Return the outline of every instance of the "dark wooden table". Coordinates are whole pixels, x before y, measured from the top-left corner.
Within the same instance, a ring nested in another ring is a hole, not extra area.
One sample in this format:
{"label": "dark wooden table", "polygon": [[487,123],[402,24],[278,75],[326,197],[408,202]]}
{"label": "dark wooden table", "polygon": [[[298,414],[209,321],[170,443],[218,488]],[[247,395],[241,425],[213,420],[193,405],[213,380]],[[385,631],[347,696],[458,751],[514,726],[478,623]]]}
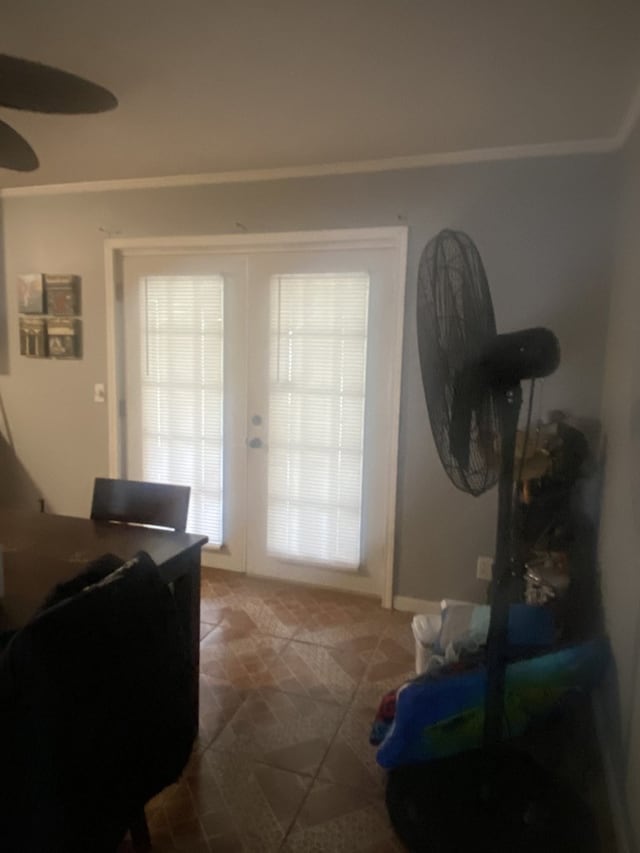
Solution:
{"label": "dark wooden table", "polygon": [[53,586],[78,574],[89,561],[110,552],[124,559],[129,559],[142,550],[147,552],[157,565],[162,579],[172,584],[180,619],[191,650],[193,704],[196,726],[198,710],[199,632],[200,618],[200,564],[201,548],[208,541],[206,536],[184,533],[179,533],[50,514],[1,509],[0,514],[0,546],[2,553],[4,592],[0,596],[0,630],[20,628],[29,620]]}

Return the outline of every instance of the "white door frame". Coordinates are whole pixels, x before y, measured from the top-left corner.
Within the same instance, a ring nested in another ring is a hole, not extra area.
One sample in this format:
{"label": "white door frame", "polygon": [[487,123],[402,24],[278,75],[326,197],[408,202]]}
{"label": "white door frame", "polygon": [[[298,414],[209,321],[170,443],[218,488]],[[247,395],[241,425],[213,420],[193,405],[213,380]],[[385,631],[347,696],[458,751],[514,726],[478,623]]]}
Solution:
{"label": "white door frame", "polygon": [[393,596],[395,525],[397,484],[399,426],[408,230],[405,226],[376,228],[256,234],[181,236],[107,239],[104,244],[105,258],[107,364],[107,395],[109,474],[113,477],[119,476],[120,443],[118,402],[116,298],[118,290],[123,287],[122,272],[125,256],[190,253],[194,251],[231,254],[236,253],[300,250],[389,248],[395,250],[397,259],[393,280],[388,283],[395,291],[393,316],[388,318],[393,337],[393,362],[388,396],[390,409],[393,413],[392,432],[389,437],[387,466],[388,476],[388,509],[383,582],[380,601],[384,607],[392,608]]}

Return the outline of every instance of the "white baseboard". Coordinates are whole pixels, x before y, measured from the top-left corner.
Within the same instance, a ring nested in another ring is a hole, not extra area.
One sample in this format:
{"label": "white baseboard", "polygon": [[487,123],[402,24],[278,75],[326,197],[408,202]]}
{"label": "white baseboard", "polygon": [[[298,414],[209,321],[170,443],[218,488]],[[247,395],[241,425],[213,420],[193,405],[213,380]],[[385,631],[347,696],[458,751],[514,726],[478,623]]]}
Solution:
{"label": "white baseboard", "polygon": [[441,605],[439,601],[432,601],[424,599],[402,596],[394,596],[393,601],[393,609],[408,612],[428,614],[439,614],[441,611]]}
{"label": "white baseboard", "polygon": [[621,787],[621,781],[616,771],[602,698],[596,689],[592,694],[592,705],[597,738],[600,751],[612,820],[618,846],[618,853],[634,853],[635,848],[632,839],[625,795]]}

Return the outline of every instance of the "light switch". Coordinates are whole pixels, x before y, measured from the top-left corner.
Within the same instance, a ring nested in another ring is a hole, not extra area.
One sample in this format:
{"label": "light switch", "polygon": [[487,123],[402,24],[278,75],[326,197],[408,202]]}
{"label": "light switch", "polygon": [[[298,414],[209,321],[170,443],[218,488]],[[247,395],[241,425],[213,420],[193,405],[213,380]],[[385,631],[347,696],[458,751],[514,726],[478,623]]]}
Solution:
{"label": "light switch", "polygon": [[105,403],[105,385],[102,383],[96,383],[94,386],[94,402],[99,403]]}

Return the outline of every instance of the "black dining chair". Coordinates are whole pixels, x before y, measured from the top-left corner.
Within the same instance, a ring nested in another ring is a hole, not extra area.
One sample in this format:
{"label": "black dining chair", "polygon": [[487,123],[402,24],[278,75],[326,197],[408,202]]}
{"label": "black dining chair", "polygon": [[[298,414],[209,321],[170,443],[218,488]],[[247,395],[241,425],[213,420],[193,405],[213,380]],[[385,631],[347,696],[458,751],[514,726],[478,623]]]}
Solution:
{"label": "black dining chair", "polygon": [[195,735],[191,706],[189,657],[172,596],[148,554],[141,553],[127,564],[110,554],[93,563],[80,576],[54,590],[33,620],[16,634],[0,657],[0,850],[15,853],[114,853],[129,828],[136,851],[151,848],[144,812],[145,803],[179,777],[189,757]]}
{"label": "black dining chair", "polygon": [[95,477],[91,511],[91,519],[95,520],[156,526],[184,532],[186,528],[191,487],[187,486],[160,483]]}

